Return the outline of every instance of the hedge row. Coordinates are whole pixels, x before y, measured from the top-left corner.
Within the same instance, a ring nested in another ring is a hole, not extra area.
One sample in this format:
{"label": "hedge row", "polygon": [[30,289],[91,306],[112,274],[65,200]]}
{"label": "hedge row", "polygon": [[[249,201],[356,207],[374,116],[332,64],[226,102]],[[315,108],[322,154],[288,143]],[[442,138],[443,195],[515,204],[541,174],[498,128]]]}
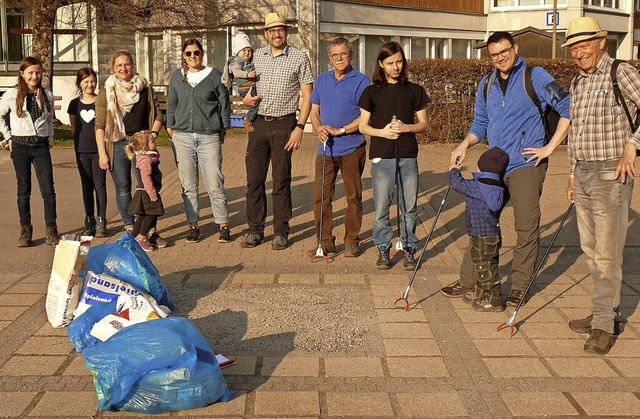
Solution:
{"label": "hedge row", "polygon": [[[428,107],[429,127],[426,133],[419,135],[419,142],[423,143],[432,142],[459,142],[464,138],[472,123],[475,100],[478,84],[483,75],[488,73],[492,68],[491,62],[487,60],[445,59],[423,59],[410,61],[409,67],[411,80],[423,86],[432,100],[432,104]],[[568,59],[526,59],[528,65],[542,66],[564,86],[568,89],[572,79],[577,73],[577,69],[573,61]],[[640,70],[640,61],[634,61],[630,63]]]}

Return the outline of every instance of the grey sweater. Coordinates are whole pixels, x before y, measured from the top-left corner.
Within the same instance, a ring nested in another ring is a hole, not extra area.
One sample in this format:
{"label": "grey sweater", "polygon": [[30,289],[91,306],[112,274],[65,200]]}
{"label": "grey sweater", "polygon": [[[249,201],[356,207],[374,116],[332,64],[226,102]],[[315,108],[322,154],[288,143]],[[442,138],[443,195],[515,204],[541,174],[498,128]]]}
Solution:
{"label": "grey sweater", "polygon": [[175,70],[171,78],[167,112],[167,128],[172,128],[176,131],[205,134],[218,133],[229,128],[231,109],[228,89],[221,82],[221,72],[214,67],[210,74],[208,75],[193,88],[188,82],[182,82],[183,76],[182,69]]}

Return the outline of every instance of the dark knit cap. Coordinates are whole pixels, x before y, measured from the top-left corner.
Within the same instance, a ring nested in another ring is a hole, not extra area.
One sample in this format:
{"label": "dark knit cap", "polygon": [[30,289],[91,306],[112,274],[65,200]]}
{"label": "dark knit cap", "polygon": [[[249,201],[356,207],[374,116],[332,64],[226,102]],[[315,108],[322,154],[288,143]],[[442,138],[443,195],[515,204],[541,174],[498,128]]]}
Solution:
{"label": "dark knit cap", "polygon": [[483,172],[489,172],[497,174],[502,176],[507,168],[509,161],[509,157],[502,149],[497,147],[493,147],[483,153],[480,157],[478,161],[478,168]]}

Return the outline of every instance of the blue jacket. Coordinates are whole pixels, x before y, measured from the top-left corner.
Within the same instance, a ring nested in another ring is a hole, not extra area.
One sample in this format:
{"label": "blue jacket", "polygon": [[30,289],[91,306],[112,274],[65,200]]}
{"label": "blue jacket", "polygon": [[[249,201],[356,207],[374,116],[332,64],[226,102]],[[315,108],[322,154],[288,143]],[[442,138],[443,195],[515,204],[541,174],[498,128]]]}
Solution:
{"label": "blue jacket", "polygon": [[465,196],[466,206],[466,219],[468,234],[471,236],[492,236],[501,234],[499,223],[499,218],[502,210],[506,202],[506,188],[502,186],[490,185],[479,182],[478,180],[483,178],[487,179],[500,180],[500,175],[488,172],[476,172],[472,173],[474,179],[464,179],[459,169],[454,168],[449,171],[449,178],[453,189]]}
{"label": "blue jacket", "polygon": [[[528,157],[522,154],[524,147],[543,147],[545,143],[545,133],[538,109],[533,103],[525,90],[523,78],[526,62],[519,56],[509,78],[505,96],[500,88],[498,70],[494,70],[496,74],[493,79],[486,102],[484,94],[485,84],[489,75],[485,75],[480,82],[478,87],[474,112],[474,121],[468,133],[475,135],[479,140],[488,139],[489,147],[501,147],[509,156],[509,163],[506,174],[525,166],[534,166],[535,162],[526,163]],[[535,67],[532,72],[532,83],[544,110],[548,106],[552,107],[564,118],[569,118],[570,95],[548,72],[541,67]]]}

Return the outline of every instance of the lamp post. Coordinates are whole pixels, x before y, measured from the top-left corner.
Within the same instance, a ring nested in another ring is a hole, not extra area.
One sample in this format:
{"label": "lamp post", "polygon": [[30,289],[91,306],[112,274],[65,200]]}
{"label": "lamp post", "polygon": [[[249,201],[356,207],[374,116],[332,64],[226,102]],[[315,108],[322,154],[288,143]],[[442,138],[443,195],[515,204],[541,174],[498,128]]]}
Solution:
{"label": "lamp post", "polygon": [[553,24],[552,29],[553,27],[552,34],[552,59],[556,59],[556,43],[557,21],[557,0],[553,0],[553,5],[552,20]]}

